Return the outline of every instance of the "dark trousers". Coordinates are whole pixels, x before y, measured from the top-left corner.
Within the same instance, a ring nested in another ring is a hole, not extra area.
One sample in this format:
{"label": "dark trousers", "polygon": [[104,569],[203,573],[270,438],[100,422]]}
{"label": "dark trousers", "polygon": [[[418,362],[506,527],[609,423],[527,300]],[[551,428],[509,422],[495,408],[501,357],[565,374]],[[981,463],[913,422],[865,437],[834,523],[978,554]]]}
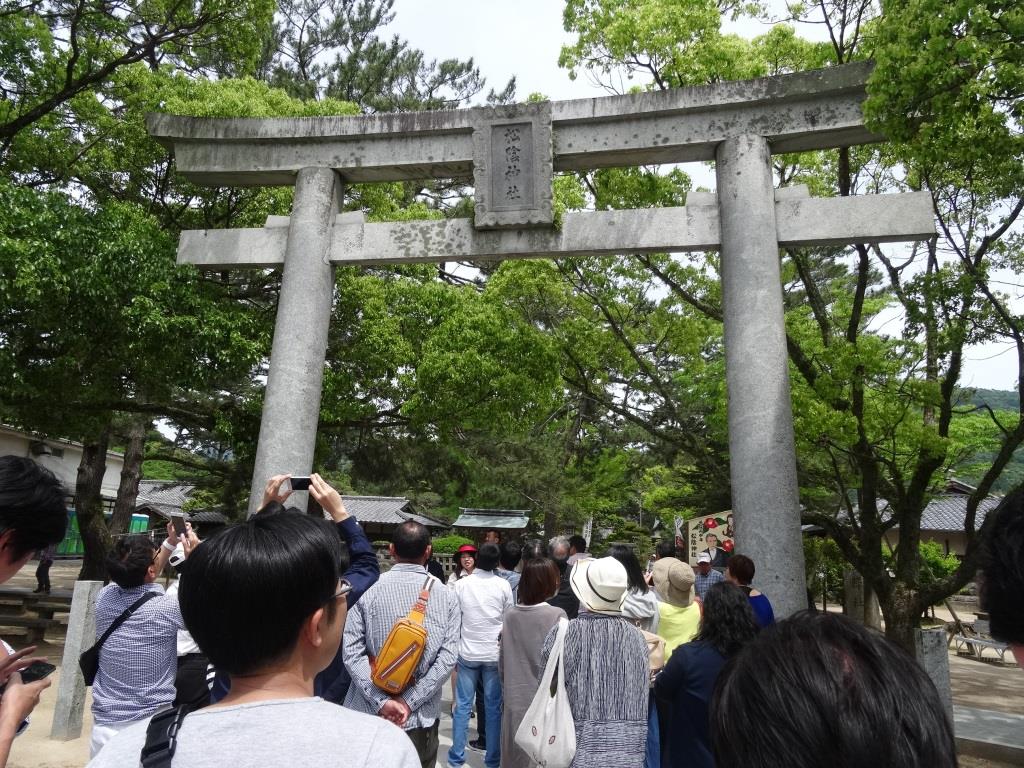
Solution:
{"label": "dark trousers", "polygon": [[44,589],[49,590],[51,587],[49,575],[50,568],[53,564],[53,560],[41,560],[36,570],[35,574],[37,581],[38,589]]}
{"label": "dark trousers", "polygon": [[483,679],[481,675],[477,681],[475,703],[477,718],[477,735],[479,743],[486,743],[486,715],[485,700],[483,686]]}
{"label": "dark trousers", "polygon": [[202,708],[211,703],[210,692],[206,679],[208,663],[207,657],[200,653],[193,653],[178,657],[177,671],[175,681],[176,694],[175,705],[183,706],[189,711],[194,711]]}
{"label": "dark trousers", "polygon": [[421,763],[422,768],[435,768],[439,745],[439,719],[432,726],[404,731],[412,742]]}

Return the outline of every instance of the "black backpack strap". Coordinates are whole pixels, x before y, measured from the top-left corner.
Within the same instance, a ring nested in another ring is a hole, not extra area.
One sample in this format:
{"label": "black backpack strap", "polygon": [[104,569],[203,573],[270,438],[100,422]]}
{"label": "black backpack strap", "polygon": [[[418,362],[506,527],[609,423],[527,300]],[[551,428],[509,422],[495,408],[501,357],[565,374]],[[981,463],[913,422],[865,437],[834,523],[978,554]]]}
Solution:
{"label": "black backpack strap", "polygon": [[151,599],[160,596],[158,592],[148,591],[131,605],[113,622],[96,642],[94,647],[98,648],[103,645],[112,633],[119,627],[140,607],[146,602]]}
{"label": "black backpack strap", "polygon": [[177,734],[187,712],[184,706],[162,710],[152,717],[147,728],[145,741],[140,758],[140,765],[144,768],[170,768],[177,743]]}

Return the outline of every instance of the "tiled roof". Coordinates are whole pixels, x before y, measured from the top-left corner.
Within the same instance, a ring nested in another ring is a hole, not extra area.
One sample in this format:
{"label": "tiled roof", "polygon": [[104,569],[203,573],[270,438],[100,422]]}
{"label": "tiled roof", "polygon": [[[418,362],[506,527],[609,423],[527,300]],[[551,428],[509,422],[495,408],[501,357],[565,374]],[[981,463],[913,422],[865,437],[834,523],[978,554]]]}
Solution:
{"label": "tiled roof", "polygon": [[139,491],[136,506],[152,506],[159,508],[176,507],[179,511],[195,487],[194,484],[171,481],[142,480],[139,485]]}
{"label": "tiled roof", "polygon": [[525,529],[529,523],[529,510],[478,509],[462,508],[458,519],[453,523],[453,527],[462,527],[482,529]]}
{"label": "tiled roof", "polygon": [[448,527],[447,524],[413,512],[410,501],[404,497],[362,496],[351,496],[343,495],[342,499],[348,512],[361,522],[396,525],[411,519],[429,527],[439,528]]}
{"label": "tiled roof", "polygon": [[[927,506],[922,514],[921,529],[928,531],[964,531],[968,495],[956,493],[935,497]],[[987,495],[978,505],[975,521],[975,530],[981,527],[988,512],[995,509],[1002,499]]]}

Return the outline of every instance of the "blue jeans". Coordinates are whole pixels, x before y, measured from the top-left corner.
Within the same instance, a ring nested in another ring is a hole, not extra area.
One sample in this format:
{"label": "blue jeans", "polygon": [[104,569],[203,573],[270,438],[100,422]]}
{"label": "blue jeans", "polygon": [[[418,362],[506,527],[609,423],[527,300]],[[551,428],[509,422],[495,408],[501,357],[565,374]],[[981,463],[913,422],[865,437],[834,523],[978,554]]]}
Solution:
{"label": "blue jeans", "polygon": [[470,714],[473,705],[478,679],[482,679],[485,699],[485,720],[486,751],[484,760],[486,768],[499,768],[500,758],[500,732],[502,712],[502,691],[497,662],[483,662],[469,661],[459,658],[457,664],[456,697],[453,719],[452,743],[447,760],[449,765],[459,768],[464,764]]}

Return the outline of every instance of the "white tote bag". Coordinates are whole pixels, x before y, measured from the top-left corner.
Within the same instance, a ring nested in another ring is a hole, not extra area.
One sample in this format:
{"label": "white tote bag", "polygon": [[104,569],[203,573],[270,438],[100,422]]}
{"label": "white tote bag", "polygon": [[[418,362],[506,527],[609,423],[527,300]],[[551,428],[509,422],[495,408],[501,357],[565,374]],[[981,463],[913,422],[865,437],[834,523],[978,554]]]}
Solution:
{"label": "white tote bag", "polygon": [[[559,621],[556,637],[536,693],[515,735],[515,743],[527,753],[533,765],[548,768],[567,768],[572,762],[576,749],[575,726],[565,686],[563,655],[565,636],[568,620],[562,617]],[[553,696],[551,692],[552,682],[557,670],[557,685]]]}

